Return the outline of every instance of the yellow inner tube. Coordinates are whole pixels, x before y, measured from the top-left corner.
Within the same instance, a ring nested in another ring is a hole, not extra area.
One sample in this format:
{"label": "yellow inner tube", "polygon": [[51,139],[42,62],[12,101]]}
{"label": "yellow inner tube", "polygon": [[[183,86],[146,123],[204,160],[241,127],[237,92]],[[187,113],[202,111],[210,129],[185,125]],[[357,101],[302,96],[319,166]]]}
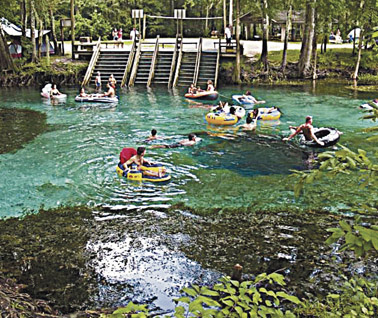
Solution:
{"label": "yellow inner tube", "polygon": [[207,122],[208,123],[214,125],[233,125],[237,123],[238,121],[238,117],[235,115],[228,114],[224,113],[208,113],[205,118]]}
{"label": "yellow inner tube", "polygon": [[[281,114],[281,113],[278,109],[272,110],[269,108],[258,108],[259,112],[258,113],[257,119],[260,120],[277,120],[280,118]],[[252,116],[253,115],[253,111],[249,114]]]}
{"label": "yellow inner tube", "polygon": [[[126,177],[130,180],[135,181],[141,181],[158,182],[162,182],[167,181],[171,179],[170,175],[166,174],[160,178],[159,177],[144,175],[142,171],[138,170],[129,170]],[[142,165],[141,170],[146,170],[158,172],[160,171],[158,170],[163,168],[163,166],[151,167],[147,167],[143,166]],[[116,171],[119,176],[124,176],[124,170],[123,170],[117,166]]]}

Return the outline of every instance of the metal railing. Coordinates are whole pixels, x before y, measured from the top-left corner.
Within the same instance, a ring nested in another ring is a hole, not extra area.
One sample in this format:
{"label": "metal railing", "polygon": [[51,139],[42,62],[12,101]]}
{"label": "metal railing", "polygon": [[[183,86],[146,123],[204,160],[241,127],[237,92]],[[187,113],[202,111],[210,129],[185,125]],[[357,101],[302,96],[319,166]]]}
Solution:
{"label": "metal railing", "polygon": [[100,55],[101,37],[99,37],[95,47],[94,47],[92,56],[90,61],[85,75],[82,83],[82,87],[86,85],[89,82],[93,72],[95,66]]}
{"label": "metal railing", "polygon": [[157,35],[154,51],[154,53],[152,59],[150,68],[149,77],[147,83],[147,87],[150,87],[151,85],[152,80],[154,76],[155,71],[156,63],[157,58],[159,49],[159,35]]}

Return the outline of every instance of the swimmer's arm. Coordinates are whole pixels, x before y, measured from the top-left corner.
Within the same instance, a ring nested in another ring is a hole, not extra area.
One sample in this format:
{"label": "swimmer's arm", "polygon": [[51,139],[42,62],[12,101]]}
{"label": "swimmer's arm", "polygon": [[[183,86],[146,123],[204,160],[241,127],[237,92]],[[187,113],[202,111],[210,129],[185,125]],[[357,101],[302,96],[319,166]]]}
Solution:
{"label": "swimmer's arm", "polygon": [[310,134],[312,139],[318,144],[322,146],[324,145],[324,142],[321,141],[315,136],[314,131],[313,129],[310,129]]}
{"label": "swimmer's arm", "polygon": [[302,125],[298,127],[294,133],[293,133],[288,137],[283,139],[283,140],[287,140],[288,141],[294,137],[299,133],[302,131]]}
{"label": "swimmer's arm", "polygon": [[125,170],[126,168],[127,170],[129,166],[133,163],[134,163],[134,159],[132,158],[129,159],[129,160],[124,163]]}
{"label": "swimmer's arm", "polygon": [[152,161],[148,160],[144,158],[143,157],[142,165],[145,163],[149,165],[152,165],[153,164]]}

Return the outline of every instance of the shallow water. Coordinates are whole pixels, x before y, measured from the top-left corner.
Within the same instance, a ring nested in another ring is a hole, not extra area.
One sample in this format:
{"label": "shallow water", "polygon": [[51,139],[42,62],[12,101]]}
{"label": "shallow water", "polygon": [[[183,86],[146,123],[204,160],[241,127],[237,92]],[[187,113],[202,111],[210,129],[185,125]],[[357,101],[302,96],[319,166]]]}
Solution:
{"label": "shallow water", "polygon": [[[93,302],[108,306],[123,304],[131,297],[140,301],[149,301],[163,309],[172,309],[171,296],[176,296],[179,288],[192,281],[207,282],[222,274],[236,262],[242,263],[249,272],[277,269],[279,263],[292,264],[291,272],[301,272],[296,258],[305,259],[311,257],[298,242],[312,236],[308,234],[318,221],[317,215],[310,215],[306,222],[294,225],[297,215],[281,214],[276,221],[267,216],[286,209],[304,210],[322,207],[334,211],[346,210],[351,203],[364,202],[371,193],[349,186],[354,183],[347,178],[331,182],[324,180],[299,200],[293,198],[292,180],[288,177],[292,169],[307,169],[312,167],[313,151],[298,146],[295,142],[285,143],[280,140],[289,133],[288,126],[302,123],[306,114],[314,115],[314,126],[335,127],[343,132],[342,143],[354,149],[361,146],[366,134],[362,132],[363,128],[373,126],[370,122],[358,120],[363,114],[356,106],[377,96],[355,94],[337,85],[319,85],[315,87],[287,88],[260,87],[252,89],[255,96],[268,102],[265,106],[278,106],[284,114],[280,121],[259,122],[256,134],[237,131],[234,127],[223,129],[208,126],[203,118],[207,111],[182,98],[183,92],[162,88],[149,90],[139,89],[120,91],[119,105],[83,104],[73,102],[76,90],[70,88],[60,89],[69,95],[67,102],[54,105],[41,99],[37,89],[0,89],[1,106],[8,110],[28,109],[46,114],[48,128],[33,139],[17,146],[18,150],[0,154],[0,217],[19,216],[27,212],[37,212],[42,205],[46,209],[69,205],[73,206],[86,205],[94,210],[102,208],[107,211],[96,216],[94,233],[83,248],[91,257],[86,263],[95,273],[97,281],[96,291],[87,297]],[[150,146],[143,141],[155,127],[161,140],[153,143],[173,143],[185,138],[188,133],[195,132],[204,140],[194,147],[167,149],[147,149],[147,158],[164,163],[172,175],[172,181],[164,185],[131,182],[117,176],[115,168],[120,150],[124,147]],[[220,91],[223,101],[247,87],[224,87]],[[219,216],[219,220],[203,220],[196,224],[197,215],[207,215],[214,217]],[[325,235],[315,234],[314,245],[322,245]],[[241,244],[240,231],[247,234],[251,244]],[[301,279],[309,275],[314,267],[297,276]],[[232,214],[220,225],[225,210]],[[253,219],[244,224],[242,212]],[[253,214],[260,210],[271,211],[262,216]],[[316,233],[328,227],[322,221]],[[346,190],[342,193],[335,188],[335,184]]]}
{"label": "shallow water", "polygon": [[[0,159],[0,172],[2,177],[0,196],[0,206],[1,216],[16,216],[28,211],[37,211],[42,205],[47,208],[63,205],[85,204],[91,206],[105,206],[113,208],[140,208],[169,205],[173,198],[175,202],[184,200],[183,186],[192,180],[201,183],[197,175],[212,171],[214,173],[233,172],[249,180],[256,175],[288,174],[291,169],[308,169],[306,150],[279,141],[281,135],[288,135],[288,125],[302,123],[304,115],[313,114],[315,126],[334,126],[345,133],[341,140],[347,143],[351,135],[359,135],[361,129],[372,124],[359,120],[362,112],[355,107],[364,100],[351,98],[349,91],[340,96],[310,92],[313,88],[259,88],[252,90],[256,96],[267,101],[268,106],[276,105],[282,109],[284,115],[279,122],[259,122],[258,135],[236,132],[232,128],[225,131],[234,139],[223,135],[224,129],[209,127],[204,120],[205,108],[189,108],[193,104],[181,97],[182,91],[168,91],[164,88],[146,91],[142,89],[120,92],[120,103],[116,105],[82,104],[74,102],[75,89],[63,89],[69,96],[65,104],[53,105],[41,99],[36,89],[0,89],[1,106],[8,109],[31,109],[47,115],[48,131],[38,136],[16,152],[1,154]],[[198,132],[203,140],[198,146],[186,149],[147,149],[147,157],[165,164],[172,174],[172,181],[168,185],[160,186],[145,183],[141,185],[131,183],[118,177],[114,172],[120,150],[124,147],[135,147],[146,144],[142,141],[148,136],[151,128],[157,128],[162,143],[175,143],[191,132]],[[228,86],[220,91],[223,96],[229,97],[241,89]],[[192,204],[198,204],[195,199],[185,196],[185,200],[194,200]],[[27,171],[15,168],[26,166]],[[236,186],[231,177],[230,186]],[[248,204],[247,200],[238,204]],[[335,91],[341,92],[336,86]]]}

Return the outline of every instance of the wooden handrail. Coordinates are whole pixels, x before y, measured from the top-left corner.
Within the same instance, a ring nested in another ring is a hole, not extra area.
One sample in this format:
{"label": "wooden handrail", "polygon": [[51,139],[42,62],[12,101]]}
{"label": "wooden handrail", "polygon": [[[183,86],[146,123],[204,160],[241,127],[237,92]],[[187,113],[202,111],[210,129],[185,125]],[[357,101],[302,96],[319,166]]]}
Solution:
{"label": "wooden handrail", "polygon": [[197,53],[195,69],[193,77],[193,82],[195,86],[197,86],[197,82],[199,73],[201,57],[202,47],[202,38],[199,39],[199,40]]}
{"label": "wooden handrail", "polygon": [[173,87],[176,87],[178,82],[179,74],[181,66],[183,51],[183,39],[181,39],[181,42],[179,54],[177,62],[176,71],[174,81],[173,83]]}
{"label": "wooden handrail", "polygon": [[[179,45],[179,39],[178,35],[176,35],[176,39],[174,52],[173,54],[171,66],[169,79],[168,84],[168,88],[170,88],[172,87],[171,83],[175,72],[176,67],[177,53]],[[182,37],[180,43],[182,47]]]}
{"label": "wooden handrail", "polygon": [[140,40],[138,46],[136,53],[133,64],[132,72],[131,73],[129,82],[128,86],[133,86],[136,76],[139,63],[139,61],[141,53],[141,45],[142,47]]}
{"label": "wooden handrail", "polygon": [[121,87],[124,87],[126,84],[131,68],[134,59],[135,51],[136,41],[134,40],[132,45],[128,59],[123,76],[121,84]]}
{"label": "wooden handrail", "polygon": [[[215,89],[217,87],[217,83],[219,74],[219,65],[221,53],[221,47],[219,44],[217,56],[216,68],[214,81],[214,85]],[[220,42],[220,39],[219,40]]]}
{"label": "wooden handrail", "polygon": [[156,63],[157,58],[159,49],[159,35],[157,35],[154,51],[154,53],[152,59],[150,68],[149,77],[147,83],[147,87],[150,87],[151,85],[152,80],[154,76],[155,71]]}
{"label": "wooden handrail", "polygon": [[89,82],[93,72],[93,70],[97,62],[98,58],[100,54],[101,37],[99,37],[99,38],[95,47],[94,47],[92,56],[89,64],[85,75],[82,83],[82,87],[83,87]]}

